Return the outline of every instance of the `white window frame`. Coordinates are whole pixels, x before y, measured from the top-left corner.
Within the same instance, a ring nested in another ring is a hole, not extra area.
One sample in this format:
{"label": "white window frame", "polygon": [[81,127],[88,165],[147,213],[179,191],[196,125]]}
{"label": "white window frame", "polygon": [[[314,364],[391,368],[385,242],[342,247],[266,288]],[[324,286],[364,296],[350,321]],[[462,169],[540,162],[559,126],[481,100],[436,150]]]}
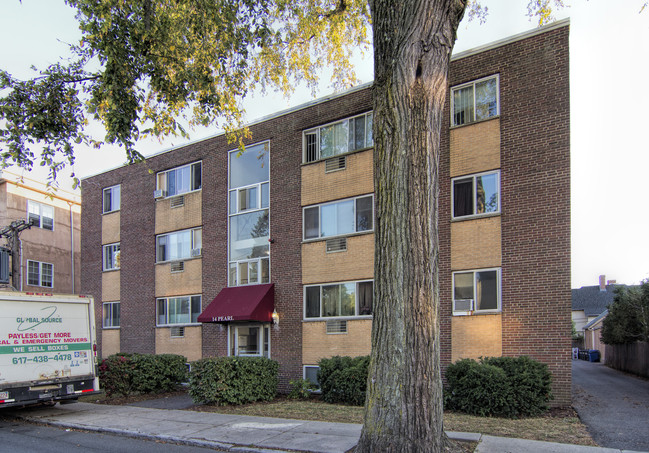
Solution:
{"label": "white window frame", "polygon": [[[121,185],[118,184],[107,188],[103,189],[102,205],[102,212],[105,214],[118,211],[121,209]],[[109,210],[106,210],[106,199],[107,195],[109,197],[111,206]]]}
{"label": "white window frame", "polygon": [[[368,194],[355,197],[307,206],[303,207],[303,241],[307,242],[310,241],[316,241],[339,237],[347,237],[352,235],[370,233],[374,232],[375,222],[375,215],[374,194]],[[354,227],[355,231],[348,233],[324,236],[322,234],[322,207],[350,201],[350,199],[354,201],[353,205],[354,213]],[[357,229],[356,214],[356,201],[363,198],[371,198],[372,214],[372,228],[370,229],[358,231]],[[306,219],[305,214],[306,210],[318,207],[318,237],[306,238]]]}
{"label": "white window frame", "polygon": [[[121,253],[120,242],[103,245],[102,262],[103,271],[109,271],[116,270],[120,269],[120,257]],[[107,267],[106,264],[107,253],[111,253],[111,261],[112,267]],[[118,250],[111,251],[116,248]]]}
{"label": "white window frame", "polygon": [[[155,318],[157,327],[182,326],[189,326],[200,325],[199,321],[191,322],[191,318],[195,315],[196,319],[202,311],[202,294],[193,294],[191,295],[187,295],[163,297],[156,298],[155,303]],[[184,299],[188,299],[190,312],[190,322],[184,323],[173,323],[169,322],[169,300]],[[164,301],[165,311],[164,315],[165,319],[164,323],[159,322],[160,313],[159,310],[159,303]],[[192,298],[197,297],[199,298],[199,305],[197,313],[192,313]]]}
{"label": "white window frame", "polygon": [[[489,76],[451,87],[450,91],[451,117],[450,123],[452,127],[457,127],[477,123],[475,122],[485,121],[500,116],[500,95],[499,74],[495,74]],[[479,120],[476,119],[476,112],[475,85],[490,79],[496,79],[496,113],[488,118]],[[468,86],[473,86],[473,119],[460,124],[455,124],[455,110],[454,95],[455,91],[470,87]]]}
{"label": "white window frame", "polygon": [[[500,170],[493,170],[484,172],[456,177],[451,179],[451,215],[453,220],[462,220],[488,216],[499,215],[501,212],[501,177]],[[489,175],[496,175],[497,205],[497,210],[492,212],[477,213],[477,188],[476,181],[478,177],[488,176]],[[472,177],[473,214],[457,216],[455,214],[455,182],[468,179]]]}
{"label": "white window frame", "polygon": [[[27,220],[30,221],[30,214],[38,217],[38,224],[34,223],[33,227],[34,226],[45,230],[54,231],[54,227],[55,221],[54,217],[55,211],[55,207],[53,206],[31,200],[27,200]],[[47,228],[43,226],[43,218],[51,219],[52,224],[52,228]],[[52,214],[51,217],[44,214],[43,211],[45,208],[50,209]],[[32,213],[30,211],[30,207],[33,207],[36,212]]]}
{"label": "white window frame", "polygon": [[[268,256],[239,260],[230,260],[230,244],[231,246],[230,236],[232,232],[230,227],[232,218],[238,215],[250,214],[256,212],[267,211],[268,215],[269,241],[270,239],[270,167],[268,179],[251,184],[240,186],[230,188],[230,161],[232,153],[239,153],[240,149],[234,149],[229,151],[228,156],[228,237],[227,245],[228,267],[228,274],[227,278],[229,287],[242,286],[269,283],[271,280],[270,245],[268,246]],[[246,189],[257,188],[257,208],[239,210],[239,204],[240,191]],[[239,265],[245,263],[253,263],[257,262],[257,281],[251,281],[242,285]],[[264,146],[264,152],[268,153],[268,164],[270,164],[270,141],[263,141],[258,143],[247,145],[250,149],[257,146]],[[261,262],[264,260],[268,262],[268,282],[262,281]],[[262,188],[265,184],[268,188],[268,205],[262,207]],[[236,273],[235,282],[231,282],[231,275],[233,266]],[[234,209],[230,204],[235,203]]]}
{"label": "white window frame", "polygon": [[[481,314],[498,313],[502,312],[502,275],[501,268],[497,267],[492,268],[470,269],[456,271],[452,272],[451,280],[452,302],[453,315],[462,315]],[[482,272],[488,272],[491,271],[496,271],[497,309],[476,310],[476,297],[475,293],[476,287],[476,274]],[[473,290],[473,296],[470,310],[456,310],[455,303],[455,274],[464,274],[466,273],[473,273],[473,282],[472,286]]]}
{"label": "white window frame", "polygon": [[[307,368],[314,368],[318,370],[320,369],[320,367],[316,365],[303,365],[303,379],[307,381],[307,376],[306,372]],[[313,390],[313,393],[321,393],[321,390],[319,382],[315,382],[309,381],[310,382],[318,387],[317,390]]]}
{"label": "white window frame", "polygon": [[[177,196],[202,190],[202,161],[197,161],[156,173],[156,190],[162,190],[164,194],[164,198],[168,198]],[[180,192],[178,191],[173,194],[169,194],[169,189],[167,186],[167,175],[169,173],[178,171],[189,167],[190,182],[190,186],[189,190]],[[199,186],[194,179],[194,173],[191,168],[196,164],[200,165],[200,175],[201,182]]]}
{"label": "white window frame", "polygon": [[[347,151],[341,153],[337,153],[331,156],[325,157],[321,157],[321,136],[320,131],[324,128],[329,127],[348,121],[357,119],[363,117],[365,122],[365,135],[364,140],[367,141],[368,132],[368,117],[372,117],[372,121],[369,122],[370,126],[373,124],[373,111],[369,111],[364,113],[345,118],[325,124],[303,131],[303,163],[311,163],[348,153],[371,148],[374,146],[373,141],[373,134],[370,133],[371,143],[365,143],[365,147],[361,148],[355,148],[350,150],[348,146]],[[316,158],[312,160],[308,160],[307,140],[307,135],[315,135],[317,148],[316,153]],[[349,142],[349,128],[348,130],[347,144]]]}
{"label": "white window frame", "polygon": [[[270,323],[254,322],[249,323],[229,323],[228,326],[227,344],[228,352],[228,356],[251,357],[267,357],[264,353],[264,345],[267,334],[268,338],[268,353],[267,358],[271,358],[271,327]],[[258,347],[260,352],[257,354],[237,354],[238,348],[238,334],[234,336],[235,340],[235,344],[232,344],[233,331],[237,332],[240,327],[247,328],[253,327],[261,329],[258,341]],[[235,354],[231,354],[234,349]]]}
{"label": "white window frame", "polygon": [[[116,329],[120,328],[121,320],[121,306],[120,301],[114,301],[110,302],[106,302],[102,304],[102,329]],[[118,320],[118,325],[113,325],[112,322],[114,315],[114,310],[116,309],[116,305],[119,311]],[[108,316],[105,315],[108,313]]]}
{"label": "white window frame", "polygon": [[[359,314],[359,300],[358,302],[359,286],[360,283],[372,282],[372,288],[374,289],[374,279],[365,279],[361,280],[357,280],[338,282],[328,282],[326,283],[303,285],[303,321],[338,320],[371,319],[373,315],[372,314],[364,315]],[[354,315],[336,316],[322,316],[322,302],[323,298],[322,293],[322,288],[325,286],[344,285],[345,284],[355,284],[355,300]],[[316,317],[307,317],[307,289],[312,287],[319,287],[320,291],[320,308],[319,306],[320,316]],[[372,298],[372,305],[374,305],[374,295]]]}
{"label": "white window frame", "polygon": [[[155,242],[155,255],[156,263],[165,263],[177,261],[182,261],[191,259],[196,258],[200,258],[201,254],[192,256],[192,250],[198,249],[202,249],[202,227],[197,227],[188,229],[175,231],[156,235]],[[158,252],[159,242],[159,238],[183,233],[189,231],[191,232],[190,237],[190,247],[187,256],[184,256],[172,259],[166,260],[159,260]],[[199,244],[198,242],[196,236],[197,231],[201,232],[200,237],[201,239]]]}
{"label": "white window frame", "polygon": [[[26,281],[28,286],[35,286],[49,288],[54,288],[54,268],[52,263],[42,262],[34,260],[27,260],[26,270],[27,268],[26,277]],[[38,263],[38,280],[39,284],[34,284],[30,283],[29,278],[29,271],[30,263]],[[43,265],[48,265],[51,269],[51,285],[43,285]]]}

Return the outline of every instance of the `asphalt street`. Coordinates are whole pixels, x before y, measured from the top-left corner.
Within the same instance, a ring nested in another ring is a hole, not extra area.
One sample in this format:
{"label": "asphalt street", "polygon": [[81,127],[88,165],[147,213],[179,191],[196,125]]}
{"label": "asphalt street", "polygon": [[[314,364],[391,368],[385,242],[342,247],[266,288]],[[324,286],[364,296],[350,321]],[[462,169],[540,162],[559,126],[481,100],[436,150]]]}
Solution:
{"label": "asphalt street", "polygon": [[638,451],[649,451],[649,381],[614,370],[601,363],[593,363],[581,360],[574,360],[572,364],[572,383],[573,405],[595,441],[601,446],[618,449]]}

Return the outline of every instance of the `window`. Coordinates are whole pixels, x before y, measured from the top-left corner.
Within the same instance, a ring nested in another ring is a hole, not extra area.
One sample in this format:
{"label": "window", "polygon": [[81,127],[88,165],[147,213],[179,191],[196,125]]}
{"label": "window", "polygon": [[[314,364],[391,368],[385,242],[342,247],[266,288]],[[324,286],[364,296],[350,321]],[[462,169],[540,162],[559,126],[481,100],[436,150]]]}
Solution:
{"label": "window", "polygon": [[500,212],[500,175],[499,171],[491,172],[456,178],[452,180],[452,196],[453,218],[486,215]]}
{"label": "window", "polygon": [[316,386],[320,390],[320,384],[318,378],[319,366],[305,365],[303,368],[303,379],[307,380]]}
{"label": "window", "polygon": [[352,282],[306,286],[304,292],[305,306],[305,318],[351,317],[358,316],[372,315],[373,288],[373,281],[362,281],[358,282]]}
{"label": "window", "polygon": [[373,146],[372,128],[373,114],[370,112],[358,116],[315,128],[304,132],[303,136],[304,158],[305,163],[312,162],[348,152]]}
{"label": "window", "polygon": [[499,77],[496,75],[451,88],[452,103],[452,125],[457,126],[487,119],[499,115]]}
{"label": "window", "polygon": [[121,185],[116,185],[103,190],[103,213],[108,213],[120,210],[121,198]]}
{"label": "window", "polygon": [[120,326],[120,302],[108,302],[103,304],[103,328],[115,328]]}
{"label": "window", "polygon": [[27,262],[27,284],[31,286],[38,286],[52,288],[53,286],[53,264],[29,260]]}
{"label": "window", "polygon": [[44,229],[53,230],[54,222],[54,207],[29,200],[27,201],[28,212],[28,221],[32,222],[33,226]]}
{"label": "window", "polygon": [[229,327],[229,356],[261,356],[270,358],[270,324],[265,324],[255,323],[243,325],[231,324]]}
{"label": "window", "polygon": [[202,228],[198,228],[158,235],[156,238],[156,262],[162,262],[188,259],[194,256],[200,256],[199,252],[202,247]]}
{"label": "window", "polygon": [[120,243],[114,243],[114,244],[103,245],[103,270],[106,271],[111,270],[115,270],[120,268]]}
{"label": "window", "polygon": [[193,295],[189,296],[164,298],[157,299],[156,314],[157,326],[185,324],[194,324],[198,322],[197,319],[201,311],[201,295]]}
{"label": "window", "polygon": [[453,309],[454,313],[490,311],[500,311],[500,269],[484,269],[482,270],[453,272]]}
{"label": "window", "polygon": [[268,142],[247,147],[242,154],[237,149],[230,152],[229,161],[229,285],[233,286],[266,283],[270,282],[269,209],[270,198],[269,183],[269,146]]}
{"label": "window", "polygon": [[304,208],[303,214],[304,236],[305,240],[350,234],[365,231],[371,231],[373,228],[373,195],[366,196],[329,203],[311,207]]}
{"label": "window", "polygon": [[202,162],[197,162],[158,173],[157,176],[157,190],[161,190],[163,195],[169,197],[201,189],[202,185]]}

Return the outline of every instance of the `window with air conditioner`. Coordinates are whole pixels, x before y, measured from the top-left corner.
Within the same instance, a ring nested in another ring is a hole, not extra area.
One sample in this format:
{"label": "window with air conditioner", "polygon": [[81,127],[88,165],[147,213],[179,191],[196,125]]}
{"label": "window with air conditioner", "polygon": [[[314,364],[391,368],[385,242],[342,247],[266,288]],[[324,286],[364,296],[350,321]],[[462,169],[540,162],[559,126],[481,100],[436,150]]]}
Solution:
{"label": "window with air conditioner", "polygon": [[154,194],[155,198],[170,197],[199,190],[202,188],[202,162],[195,162],[158,173],[156,180],[157,182]]}
{"label": "window with air conditioner", "polygon": [[329,158],[338,155],[357,150],[368,148],[373,146],[372,128],[373,116],[371,111],[367,113],[304,131],[303,136],[303,161],[307,163]]}
{"label": "window with air conditioner", "polygon": [[202,228],[194,228],[165,234],[161,234],[156,237],[156,262],[160,263],[162,262],[182,260],[191,258],[195,256],[196,250],[200,250],[202,246]]}
{"label": "window with air conditioner", "polygon": [[454,314],[458,314],[499,312],[501,308],[500,293],[500,268],[493,268],[491,269],[485,269],[454,272],[452,276],[453,280],[453,310]]}

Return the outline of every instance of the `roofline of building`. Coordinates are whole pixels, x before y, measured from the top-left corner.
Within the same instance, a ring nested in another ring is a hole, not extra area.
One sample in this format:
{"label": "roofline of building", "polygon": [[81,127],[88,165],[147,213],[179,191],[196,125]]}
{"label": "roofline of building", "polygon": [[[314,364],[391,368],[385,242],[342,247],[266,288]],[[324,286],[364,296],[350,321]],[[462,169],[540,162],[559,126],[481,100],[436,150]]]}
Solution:
{"label": "roofline of building", "polygon": [[[560,28],[570,25],[570,19],[566,18],[554,22],[550,24],[536,28],[467,50],[451,56],[451,61],[457,60],[490,50]],[[370,87],[374,84],[370,81],[344,91],[327,95],[290,108],[279,111],[253,120],[245,125],[246,128],[252,126],[323,103],[333,100]],[[199,143],[208,140],[222,136],[226,133],[221,131],[214,134],[179,145],[171,147],[149,155],[146,159],[152,158],[172,151]],[[124,164],[81,178],[81,181],[124,167]]]}
{"label": "roofline of building", "polygon": [[603,321],[603,319],[607,316],[609,312],[606,308],[603,312],[594,319],[586,324],[583,328],[583,330],[588,330]]}
{"label": "roofline of building", "polygon": [[[58,187],[50,186],[52,190],[51,191],[47,189],[47,184],[41,182],[28,177],[23,176],[4,170],[0,170],[0,183],[4,182],[42,194],[49,197],[56,198],[71,204],[81,205],[80,195],[74,193]],[[15,179],[8,178],[6,175],[12,175]],[[36,187],[37,185],[44,187],[42,188]],[[30,183],[25,182],[25,180],[29,181]]]}

